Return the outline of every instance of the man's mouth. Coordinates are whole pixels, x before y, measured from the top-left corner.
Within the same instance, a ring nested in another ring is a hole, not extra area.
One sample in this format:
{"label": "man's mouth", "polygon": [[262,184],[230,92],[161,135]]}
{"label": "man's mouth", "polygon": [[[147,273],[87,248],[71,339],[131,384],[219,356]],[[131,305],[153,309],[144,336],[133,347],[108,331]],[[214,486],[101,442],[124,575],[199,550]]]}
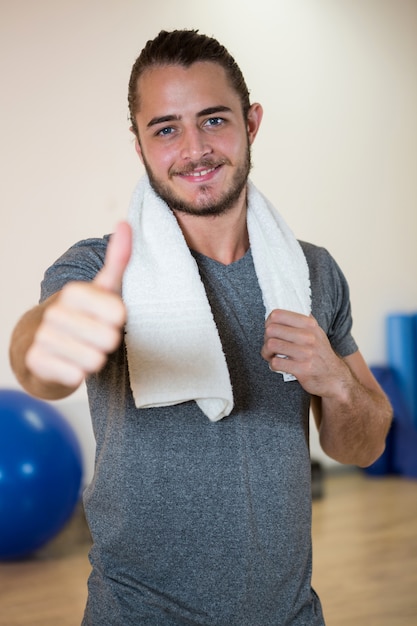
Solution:
{"label": "man's mouth", "polygon": [[185,178],[192,179],[196,181],[207,178],[210,178],[213,173],[220,169],[225,163],[224,161],[221,161],[217,163],[211,163],[189,164],[189,166],[181,170],[174,171],[171,175]]}
{"label": "man's mouth", "polygon": [[196,178],[205,176],[216,170],[218,166],[208,169],[207,169],[196,171],[182,173],[186,176],[191,176]]}

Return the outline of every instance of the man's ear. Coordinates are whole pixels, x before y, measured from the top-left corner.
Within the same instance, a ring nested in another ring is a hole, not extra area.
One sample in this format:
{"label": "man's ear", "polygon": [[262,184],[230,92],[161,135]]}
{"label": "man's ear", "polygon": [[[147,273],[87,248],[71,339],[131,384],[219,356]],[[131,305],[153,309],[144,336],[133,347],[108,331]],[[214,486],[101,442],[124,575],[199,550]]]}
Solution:
{"label": "man's ear", "polygon": [[134,127],[130,127],[130,131],[134,134],[135,142],[135,150],[139,157],[142,163],[143,163],[142,149],[141,148],[139,140],[133,128]]}
{"label": "man's ear", "polygon": [[258,103],[253,103],[248,111],[247,120],[247,125],[248,135],[250,146],[252,144],[256,136],[260,126],[262,120],[263,114],[263,110],[262,106]]}

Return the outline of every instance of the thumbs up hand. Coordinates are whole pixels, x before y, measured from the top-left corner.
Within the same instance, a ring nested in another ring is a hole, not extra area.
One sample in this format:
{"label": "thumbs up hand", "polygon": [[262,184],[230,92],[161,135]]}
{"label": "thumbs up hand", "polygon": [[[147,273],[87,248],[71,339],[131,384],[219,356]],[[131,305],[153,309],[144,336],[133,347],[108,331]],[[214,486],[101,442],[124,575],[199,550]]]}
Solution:
{"label": "thumbs up hand", "polygon": [[41,305],[42,315],[31,345],[26,354],[26,366],[33,376],[49,385],[48,397],[54,398],[53,388],[56,384],[56,397],[62,397],[74,391],[82,382],[86,375],[97,372],[105,365],[109,354],[117,348],[121,340],[122,330],[126,320],[126,311],[121,298],[121,291],[123,275],[131,255],[132,236],[129,224],[121,221],[109,242],[103,267],[92,282],[71,282]]}
{"label": "thumbs up hand", "polygon": [[119,294],[121,290],[124,272],[130,259],[132,246],[132,234],[130,225],[126,222],[120,222],[110,240],[107,248],[104,266],[98,274],[93,282],[94,285],[105,290]]}

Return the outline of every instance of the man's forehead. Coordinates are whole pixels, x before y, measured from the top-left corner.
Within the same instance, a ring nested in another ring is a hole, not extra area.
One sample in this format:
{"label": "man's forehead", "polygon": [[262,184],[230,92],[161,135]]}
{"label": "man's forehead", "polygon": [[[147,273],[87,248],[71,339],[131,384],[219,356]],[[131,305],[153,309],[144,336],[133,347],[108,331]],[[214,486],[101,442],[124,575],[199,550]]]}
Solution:
{"label": "man's forehead", "polygon": [[229,82],[224,68],[219,64],[212,62],[197,62],[189,66],[175,65],[157,65],[145,70],[139,79],[137,84],[139,106],[138,113],[146,109],[153,112],[147,123],[148,125],[153,117],[157,118],[170,115],[179,116],[183,108],[193,109],[193,115],[198,115],[203,111],[211,108],[220,111],[232,110],[240,106],[240,98]]}

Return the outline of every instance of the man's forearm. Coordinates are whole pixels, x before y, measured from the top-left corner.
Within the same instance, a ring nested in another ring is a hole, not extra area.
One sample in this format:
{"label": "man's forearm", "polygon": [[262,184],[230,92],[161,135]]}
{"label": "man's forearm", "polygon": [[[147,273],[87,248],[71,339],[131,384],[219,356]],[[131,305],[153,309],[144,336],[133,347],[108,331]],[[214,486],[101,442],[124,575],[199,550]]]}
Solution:
{"label": "man's forearm", "polygon": [[352,464],[365,467],[373,463],[384,451],[386,438],[392,419],[392,409],[388,400],[383,392],[379,389],[366,387],[357,378],[350,370],[350,380],[346,387],[343,398],[320,398],[320,419],[319,428],[320,442],[323,449],[330,457],[344,464]]}

